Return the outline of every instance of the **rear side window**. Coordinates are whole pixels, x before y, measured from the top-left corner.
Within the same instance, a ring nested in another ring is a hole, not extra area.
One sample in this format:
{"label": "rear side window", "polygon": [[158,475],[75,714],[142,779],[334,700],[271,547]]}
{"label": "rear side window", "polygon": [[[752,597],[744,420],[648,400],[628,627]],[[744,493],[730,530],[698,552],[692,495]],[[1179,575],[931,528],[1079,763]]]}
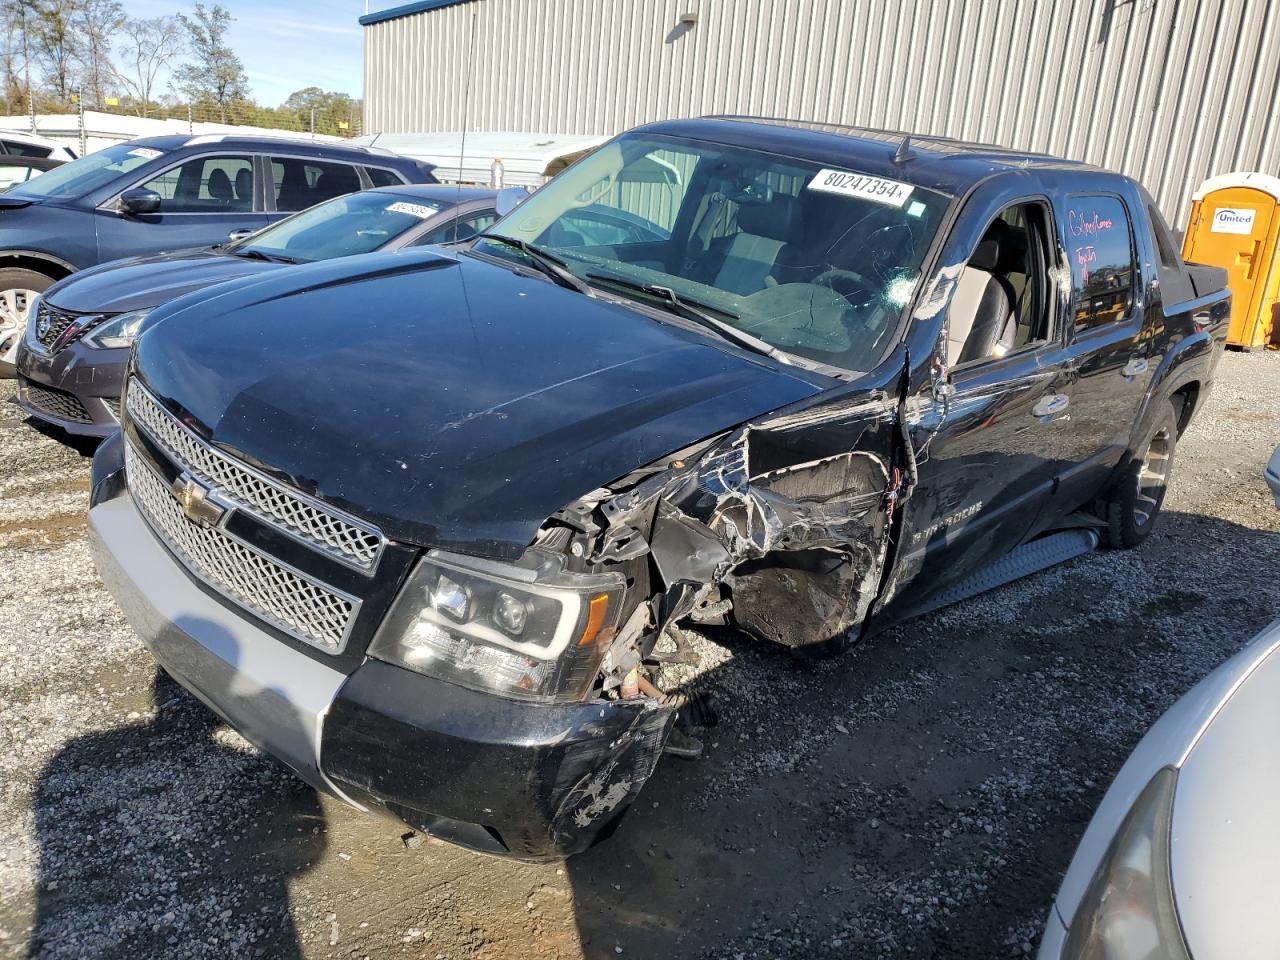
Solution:
{"label": "rear side window", "polygon": [[249,156],[212,156],[194,158],[168,170],[145,182],[142,186],[159,194],[162,199],[161,213],[225,213],[250,212],[253,208],[253,162]]}
{"label": "rear side window", "polygon": [[49,157],[52,152],[50,148],[8,140],[3,140],[4,151],[12,155],[45,158]]}
{"label": "rear side window", "polygon": [[452,221],[413,242],[413,246],[459,242],[471,239],[488,229],[498,219],[495,211],[485,211]]}
{"label": "rear side window", "polygon": [[355,167],[349,164],[318,160],[272,157],[271,162],[272,178],[276,210],[286,212],[300,211],[325,200],[361,190],[362,185]]}
{"label": "rear side window", "polygon": [[395,186],[402,185],[404,181],[394,172],[386,169],[371,167],[366,167],[365,170],[369,177],[373,186],[376,187]]}
{"label": "rear side window", "polygon": [[1126,209],[1118,197],[1107,195],[1075,195],[1070,198],[1066,215],[1068,252],[1073,280],[1073,312],[1075,328],[1080,330],[1120,320],[1128,314],[1133,298],[1134,259],[1131,227]]}

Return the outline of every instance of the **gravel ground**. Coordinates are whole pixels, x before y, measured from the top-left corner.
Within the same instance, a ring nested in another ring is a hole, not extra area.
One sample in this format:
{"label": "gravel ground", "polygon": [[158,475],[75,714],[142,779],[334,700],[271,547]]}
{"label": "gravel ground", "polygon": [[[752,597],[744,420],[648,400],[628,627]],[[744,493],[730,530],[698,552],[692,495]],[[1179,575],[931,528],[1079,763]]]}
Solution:
{"label": "gravel ground", "polygon": [[157,673],[93,573],[83,537],[88,450],[32,429],[8,403],[0,412],[0,957],[539,958],[617,957],[796,958],[903,956],[1016,957],[1032,951],[1061,874],[1107,782],[1148,725],[1186,689],[1279,614],[1280,523],[1259,473],[1280,435],[1280,354],[1227,355],[1212,399],[1179,446],[1175,478],[1158,530],[1140,551],[1097,553],[879,635],[836,662],[807,667],[772,649],[718,636],[696,637],[721,714],[699,762],[666,760],[612,840],[563,865],[527,866],[476,856],[320,799]]}

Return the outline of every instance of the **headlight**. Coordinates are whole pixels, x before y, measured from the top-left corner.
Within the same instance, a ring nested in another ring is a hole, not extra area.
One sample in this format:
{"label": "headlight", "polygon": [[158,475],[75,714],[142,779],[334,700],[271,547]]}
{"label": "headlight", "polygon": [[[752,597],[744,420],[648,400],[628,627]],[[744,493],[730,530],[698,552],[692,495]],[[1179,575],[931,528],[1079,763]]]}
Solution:
{"label": "headlight", "polygon": [[91,328],[82,338],[82,342],[91,347],[104,349],[126,347],[130,346],[135,338],[141,324],[152,311],[151,308],[124,313],[106,320]]}
{"label": "headlight", "polygon": [[1074,916],[1062,956],[1074,960],[1189,960],[1176,913],[1171,883],[1169,848],[1172,806],[1177,775],[1172,768],[1164,768],[1152,779],[1134,804],[1111,843]]}
{"label": "headlight", "polygon": [[34,338],[35,334],[40,301],[42,294],[36,293],[28,302],[26,326],[32,338]]}
{"label": "headlight", "polygon": [[564,570],[564,556],[534,552],[539,564],[534,569],[432,550],[415,568],[369,649],[369,655],[468,687],[519,699],[552,702],[579,701],[586,696],[617,628],[625,585],[622,574],[578,574]]}

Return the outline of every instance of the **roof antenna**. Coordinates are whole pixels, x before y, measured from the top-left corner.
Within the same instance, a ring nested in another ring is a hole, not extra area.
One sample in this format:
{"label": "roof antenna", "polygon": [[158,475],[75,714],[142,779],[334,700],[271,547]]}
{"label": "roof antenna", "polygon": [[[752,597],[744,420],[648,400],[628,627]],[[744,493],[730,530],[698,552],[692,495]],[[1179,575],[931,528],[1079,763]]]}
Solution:
{"label": "roof antenna", "polygon": [[[458,180],[456,186],[456,203],[460,206],[462,202],[462,183],[464,175],[465,157],[465,149],[469,116],[469,98],[471,78],[475,63],[474,52],[477,8],[473,5],[468,32],[468,66],[463,95],[462,127],[459,147],[458,170]],[[452,226],[453,238],[451,242],[457,243],[460,227],[460,219],[455,217]]]}
{"label": "roof antenna", "polygon": [[912,147],[911,137],[908,133],[900,143],[892,159],[893,164],[903,164],[911,160],[916,158],[917,155]]}

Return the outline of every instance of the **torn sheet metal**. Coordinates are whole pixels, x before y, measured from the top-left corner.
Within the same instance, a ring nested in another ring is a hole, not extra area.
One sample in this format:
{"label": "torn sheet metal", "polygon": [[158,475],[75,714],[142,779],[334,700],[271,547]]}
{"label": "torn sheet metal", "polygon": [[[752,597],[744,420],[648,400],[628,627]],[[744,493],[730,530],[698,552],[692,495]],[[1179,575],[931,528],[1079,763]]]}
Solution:
{"label": "torn sheet metal", "polygon": [[887,554],[894,452],[899,418],[897,396],[886,390],[864,390],[822,405],[785,413],[751,425],[600,503],[596,515],[605,517],[589,555],[594,559],[637,555],[638,543],[651,553],[663,593],[657,631],[699,609],[715,608],[721,617],[730,609],[737,625],[767,639],[796,647],[832,640],[862,622],[876,594]]}

